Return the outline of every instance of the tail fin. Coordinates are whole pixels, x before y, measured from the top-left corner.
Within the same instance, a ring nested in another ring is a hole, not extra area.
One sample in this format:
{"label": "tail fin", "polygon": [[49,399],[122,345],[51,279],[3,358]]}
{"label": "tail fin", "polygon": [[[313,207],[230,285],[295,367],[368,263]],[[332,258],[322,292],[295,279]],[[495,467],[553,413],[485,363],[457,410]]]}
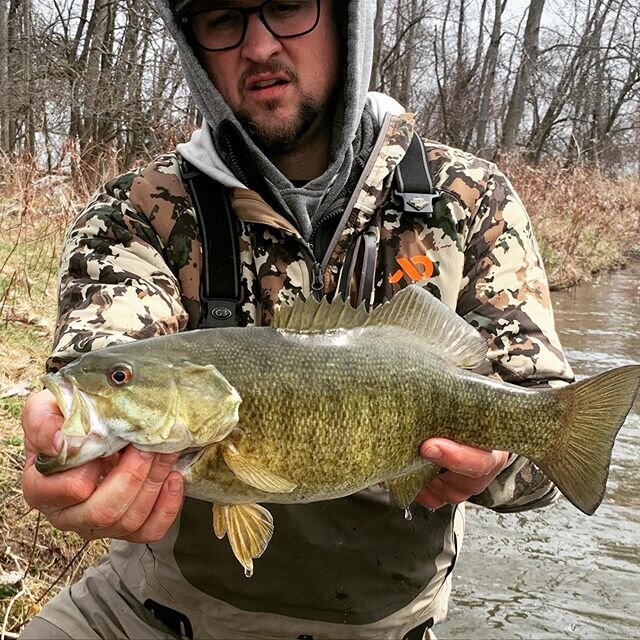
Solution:
{"label": "tail fin", "polygon": [[568,406],[569,421],[564,443],[559,450],[535,462],[557,486],[569,501],[586,514],[592,515],[600,504],[604,496],[615,438],[632,406],[640,385],[640,365],[631,365],[618,368],[557,390]]}

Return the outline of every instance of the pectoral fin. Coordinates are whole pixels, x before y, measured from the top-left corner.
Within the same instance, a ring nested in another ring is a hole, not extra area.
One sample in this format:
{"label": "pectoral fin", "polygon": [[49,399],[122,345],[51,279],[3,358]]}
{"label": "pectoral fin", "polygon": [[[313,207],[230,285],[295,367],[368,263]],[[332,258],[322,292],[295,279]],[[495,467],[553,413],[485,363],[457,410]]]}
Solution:
{"label": "pectoral fin", "polygon": [[260,557],[266,549],[273,533],[273,518],[268,510],[258,504],[245,504],[227,505],[213,504],[213,525],[216,536],[221,539],[227,534],[233,552],[235,556],[245,569],[245,575],[250,578],[253,573],[253,559]]}
{"label": "pectoral fin", "polygon": [[294,490],[297,485],[261,467],[254,462],[246,459],[231,442],[223,447],[223,458],[230,469],[242,482],[263,491],[271,493],[289,493]]}
{"label": "pectoral fin", "polygon": [[386,487],[391,495],[393,501],[399,506],[405,509],[409,507],[423,487],[426,484],[437,475],[439,467],[434,464],[428,464],[415,472],[386,482]]}

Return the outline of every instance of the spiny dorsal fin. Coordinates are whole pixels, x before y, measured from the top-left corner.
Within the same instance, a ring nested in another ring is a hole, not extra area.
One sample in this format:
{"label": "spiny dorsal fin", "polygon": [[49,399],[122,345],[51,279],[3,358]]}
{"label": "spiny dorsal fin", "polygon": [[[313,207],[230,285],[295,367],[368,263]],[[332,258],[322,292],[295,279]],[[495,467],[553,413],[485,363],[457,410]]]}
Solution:
{"label": "spiny dorsal fin", "polygon": [[369,317],[363,304],[356,309],[337,295],[330,304],[325,297],[320,302],[312,297],[306,300],[300,297],[295,299],[291,305],[282,305],[276,309],[272,326],[277,329],[294,332],[319,332],[360,327],[366,325]]}
{"label": "spiny dorsal fin", "polygon": [[418,334],[432,351],[454,366],[471,369],[479,365],[485,359],[487,351],[487,343],[471,325],[431,294],[417,285],[410,285],[398,293],[388,302],[376,308],[369,319],[367,324],[396,325]]}

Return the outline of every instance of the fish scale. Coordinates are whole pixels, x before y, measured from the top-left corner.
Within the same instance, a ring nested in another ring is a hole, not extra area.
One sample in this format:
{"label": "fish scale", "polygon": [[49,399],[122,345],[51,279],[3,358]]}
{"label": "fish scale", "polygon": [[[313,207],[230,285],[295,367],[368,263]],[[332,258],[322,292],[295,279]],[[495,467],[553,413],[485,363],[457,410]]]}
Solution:
{"label": "fish scale", "polygon": [[[285,496],[256,491],[236,479],[232,487],[218,488],[206,479],[219,477],[226,465],[214,446],[191,468],[187,478],[194,485],[193,496],[223,501],[233,489],[235,501],[299,502],[339,497],[415,470],[426,464],[419,456],[419,445],[430,437],[445,437],[482,447],[516,451],[529,456],[548,450],[561,437],[566,409],[554,390],[536,391],[515,387],[447,365],[409,332],[394,327],[374,326],[330,335],[274,335],[261,329],[219,329],[216,342],[201,350],[243,397],[238,426],[241,436],[237,445],[247,459],[267,460],[270,470],[296,483],[297,488]],[[285,352],[278,369],[264,370],[259,364],[268,360],[274,349]]]}

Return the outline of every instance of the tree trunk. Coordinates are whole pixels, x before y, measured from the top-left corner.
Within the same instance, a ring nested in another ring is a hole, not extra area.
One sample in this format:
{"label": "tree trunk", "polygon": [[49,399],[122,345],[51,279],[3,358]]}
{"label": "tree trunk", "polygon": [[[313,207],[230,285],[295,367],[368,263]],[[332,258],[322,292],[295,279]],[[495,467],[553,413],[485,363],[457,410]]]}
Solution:
{"label": "tree trunk", "polygon": [[498,60],[500,43],[502,32],[502,28],[501,17],[506,5],[506,0],[495,0],[494,18],[494,22],[490,41],[485,58],[482,75],[481,94],[482,96],[477,121],[477,126],[476,149],[481,157],[488,157],[492,154],[487,153],[486,146],[486,137],[489,121],[496,71]]}
{"label": "tree trunk", "polygon": [[7,5],[5,0],[0,0],[0,150],[7,154],[11,152],[9,134],[9,74],[8,51],[8,24]]}
{"label": "tree trunk", "polygon": [[525,29],[522,55],[503,128],[501,144],[501,151],[508,152],[515,150],[518,131],[524,114],[524,108],[527,95],[530,89],[531,79],[535,72],[539,53],[539,36],[540,26],[545,0],[531,0],[529,7],[527,21]]}
{"label": "tree trunk", "polygon": [[36,134],[36,126],[34,108],[36,89],[34,85],[33,68],[34,46],[32,30],[32,23],[31,0],[23,0],[23,23],[24,43],[23,48],[24,70],[25,97],[24,101],[25,117],[25,150],[30,158],[35,158],[36,154],[35,144]]}
{"label": "tree trunk", "polygon": [[412,81],[415,55],[414,54],[417,43],[417,34],[420,20],[418,0],[411,0],[410,9],[410,26],[404,38],[404,54],[402,59],[401,74],[401,83],[399,92],[397,97],[401,104],[409,109],[412,102]]}
{"label": "tree trunk", "polygon": [[382,53],[384,40],[383,36],[384,10],[385,0],[376,0],[376,14],[374,26],[374,40],[373,63],[370,84],[370,90],[381,90],[381,69]]}

